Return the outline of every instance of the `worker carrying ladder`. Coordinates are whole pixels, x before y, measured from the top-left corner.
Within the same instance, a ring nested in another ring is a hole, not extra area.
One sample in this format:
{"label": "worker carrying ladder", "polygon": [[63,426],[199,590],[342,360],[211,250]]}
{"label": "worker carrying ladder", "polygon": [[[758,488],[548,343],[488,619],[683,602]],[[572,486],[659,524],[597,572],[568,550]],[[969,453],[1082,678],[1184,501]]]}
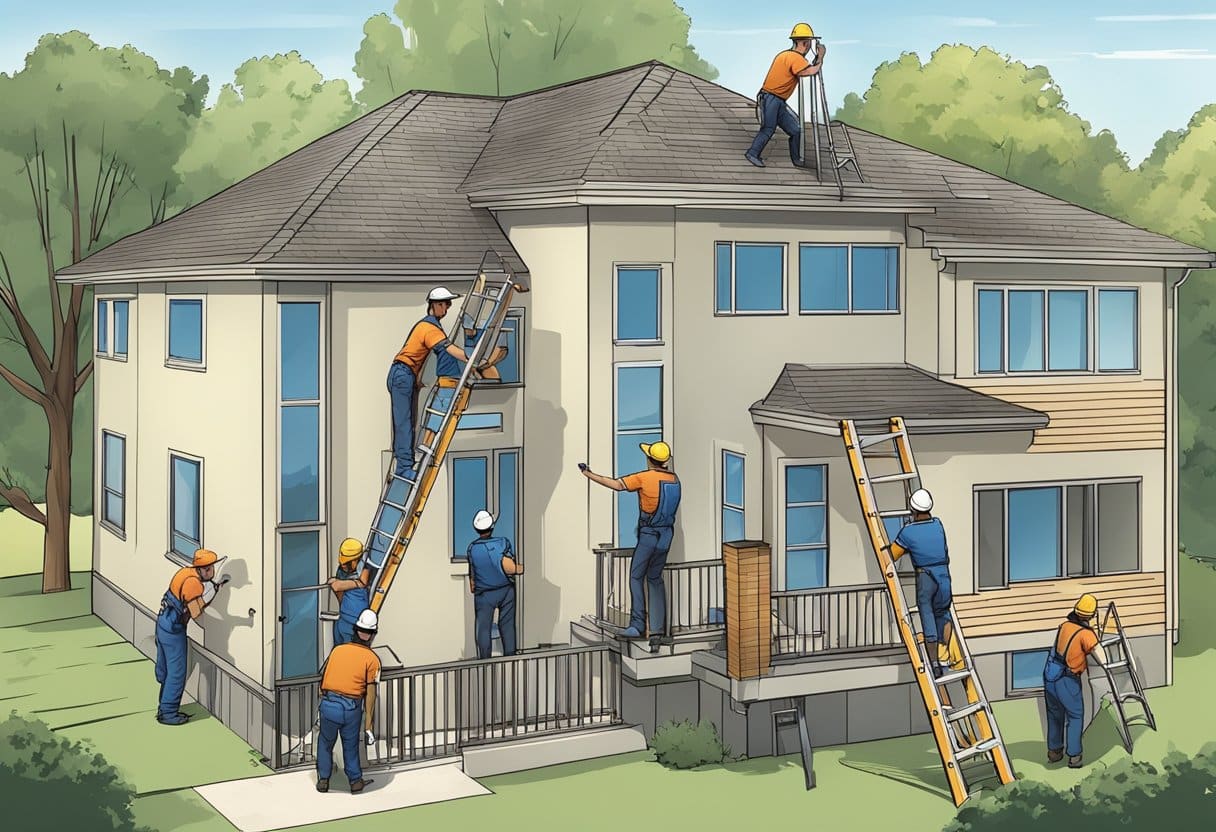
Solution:
{"label": "worker carrying ladder", "polygon": [[[1134,724],[1145,724],[1152,730],[1156,730],[1155,718],[1147,700],[1131,650],[1114,601],[1110,602],[1098,632],[1099,642],[1106,653],[1107,662],[1101,666],[1109,684],[1112,708],[1117,718],[1117,726],[1123,746],[1130,754],[1133,744],[1130,728]],[[1136,717],[1124,707],[1130,703],[1137,704],[1141,707],[1143,723],[1131,721]]]}
{"label": "worker carrying ladder", "polygon": [[454,335],[474,333],[475,342],[466,351],[468,359],[458,379],[439,378],[427,396],[419,429],[418,460],[411,470],[399,474],[395,463],[390,465],[365,545],[366,558],[362,577],[370,592],[370,609],[379,613],[417,528],[461,416],[467,407],[473,386],[479,377],[478,368],[485,365],[496,348],[501,330],[514,293],[528,291],[497,255],[486,253],[478,277],[466,297],[450,338],[453,342],[468,343]]}
{"label": "worker carrying ladder", "polygon": [[[903,419],[892,417],[886,432],[874,435],[861,435],[852,420],[841,421],[841,431],[869,536],[882,573],[899,633],[915,672],[916,677],[955,805],[961,805],[971,794],[973,782],[991,777],[990,762],[1000,783],[1011,783],[1015,777],[1008,754],[952,604],[950,608],[951,642],[942,646],[950,654],[943,673],[938,677],[932,672],[940,657],[926,655],[918,618],[904,599],[904,590],[892,556],[885,519],[908,516],[907,497],[922,486]],[[898,509],[885,510],[878,505],[875,485],[902,483],[904,498]],[[894,460],[896,472],[873,475],[869,468],[877,460]],[[953,683],[961,683],[967,704],[953,705],[948,688]],[[973,767],[973,761],[981,761],[979,767]]]}

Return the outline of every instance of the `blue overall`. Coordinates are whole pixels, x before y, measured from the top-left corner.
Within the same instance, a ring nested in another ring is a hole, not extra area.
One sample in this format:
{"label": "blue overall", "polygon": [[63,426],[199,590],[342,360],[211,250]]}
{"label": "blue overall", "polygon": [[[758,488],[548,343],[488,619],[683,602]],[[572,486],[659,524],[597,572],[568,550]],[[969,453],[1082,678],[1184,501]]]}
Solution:
{"label": "blue overall", "polygon": [[940,642],[946,623],[950,621],[950,611],[952,596],[948,551],[944,529],[938,517],[929,520],[909,523],[902,528],[893,542],[906,549],[915,569],[917,604],[925,642]]}
{"label": "blue overall", "polygon": [[630,577],[631,609],[630,628],[642,633],[646,626],[646,589],[649,588],[649,629],[652,636],[665,632],[666,616],[666,594],[662,576],[673,537],[675,517],[681,498],[681,487],[678,481],[660,483],[658,506],[652,514],[640,513],[637,528],[637,540],[631,560]]}
{"label": "blue overall", "polygon": [[789,136],[789,147],[791,159],[796,162],[800,162],[801,126],[796,115],[783,99],[772,93],[761,91],[757,99],[761,116],[761,126],[748,152],[752,156],[758,158],[774,134],[778,126]]}
{"label": "blue overall", "polygon": [[[360,587],[343,591],[339,603],[339,617],[334,623],[333,634],[334,646],[351,642],[354,638],[354,626],[360,614],[370,607],[370,599],[368,587]],[[358,571],[349,571],[339,568],[336,577],[341,580],[347,580],[354,579],[358,575]]]}
{"label": "blue overall", "polygon": [[354,783],[362,779],[359,742],[363,713],[363,701],[331,692],[324,692],[319,707],[319,738],[317,750],[317,770],[319,779],[328,780],[332,774],[334,745],[340,735],[342,743],[343,768],[349,782]]}
{"label": "blue overall", "polygon": [[516,653],[515,609],[516,593],[514,582],[502,569],[502,559],[513,555],[510,541],[500,536],[476,539],[470,544],[467,551],[474,588],[475,634],[478,659],[490,658],[492,651],[492,628],[495,611],[498,615],[498,623],[505,657]]}
{"label": "blue overall", "polygon": [[[393,428],[392,443],[397,475],[412,478],[415,460],[415,412],[417,404],[417,376],[407,364],[394,360],[391,364],[387,379],[387,386],[390,396]],[[445,357],[455,361],[446,351],[449,342],[446,338],[431,349],[440,362]],[[442,330],[442,323],[434,315],[426,315],[419,323],[430,323]],[[440,363],[438,369],[443,370],[444,365]]]}
{"label": "blue overall", "polygon": [[157,649],[155,677],[161,687],[157,715],[159,721],[175,722],[179,720],[178,716],[183,695],[187,672],[188,643],[186,625],[189,618],[189,613],[182,601],[170,591],[166,591],[156,623],[155,638]]}
{"label": "blue overall", "polygon": [[1069,757],[1081,756],[1082,752],[1082,735],[1084,724],[1084,703],[1081,677],[1067,667],[1066,656],[1073,640],[1080,633],[1082,628],[1078,628],[1077,632],[1070,637],[1062,654],[1055,651],[1059,638],[1059,630],[1052,646],[1052,655],[1044,668],[1044,687],[1047,721],[1047,745],[1049,750],[1057,751],[1065,747]]}

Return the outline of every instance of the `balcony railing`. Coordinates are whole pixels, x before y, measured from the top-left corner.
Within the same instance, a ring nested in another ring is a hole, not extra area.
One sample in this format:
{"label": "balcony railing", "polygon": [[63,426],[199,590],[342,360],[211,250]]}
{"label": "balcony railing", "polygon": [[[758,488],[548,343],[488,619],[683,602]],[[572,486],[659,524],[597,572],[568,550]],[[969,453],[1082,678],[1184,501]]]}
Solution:
{"label": "balcony railing", "polygon": [[[666,632],[672,635],[717,631],[724,627],[724,573],[721,559],[666,564],[662,574],[667,593]],[[597,565],[597,600],[596,619],[602,623],[617,627],[627,627],[630,616],[630,560],[633,549],[601,548],[595,550]]]}
{"label": "balcony railing", "polygon": [[[379,684],[374,724],[375,746],[365,748],[369,765],[385,765],[456,755],[469,746],[621,723],[620,656],[603,645],[520,653],[511,657],[465,661],[385,672]],[[276,769],[314,765],[320,676],[276,684]]]}
{"label": "balcony railing", "polygon": [[771,593],[772,638],[772,655],[774,659],[802,657],[827,653],[893,646],[900,644],[900,637],[885,588],[882,584],[850,587],[834,587]]}

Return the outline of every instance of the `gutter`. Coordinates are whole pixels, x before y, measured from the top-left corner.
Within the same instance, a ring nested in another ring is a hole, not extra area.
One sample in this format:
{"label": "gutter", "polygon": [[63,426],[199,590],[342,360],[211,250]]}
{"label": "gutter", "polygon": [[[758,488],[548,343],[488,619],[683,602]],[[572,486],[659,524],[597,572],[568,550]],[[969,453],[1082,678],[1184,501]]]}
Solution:
{"label": "gutter", "polygon": [[[1172,633],[1172,643],[1177,646],[1179,639],[1178,569],[1179,543],[1179,450],[1178,433],[1179,429],[1178,354],[1178,310],[1179,290],[1189,278],[1195,268],[1189,267],[1172,287],[1171,332],[1171,342],[1169,346],[1170,378],[1170,439],[1166,457],[1166,477],[1171,509],[1169,546],[1165,563],[1170,574],[1169,581],[1171,596],[1170,629]],[[1173,682],[1173,660],[1167,663],[1167,684]]]}

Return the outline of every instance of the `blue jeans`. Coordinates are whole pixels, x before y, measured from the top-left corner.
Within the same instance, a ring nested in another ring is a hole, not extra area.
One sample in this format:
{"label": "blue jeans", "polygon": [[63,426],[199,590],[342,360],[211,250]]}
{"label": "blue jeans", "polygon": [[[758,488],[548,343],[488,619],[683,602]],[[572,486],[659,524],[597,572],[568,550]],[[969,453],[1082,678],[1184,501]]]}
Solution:
{"label": "blue jeans", "polygon": [[637,540],[631,560],[630,576],[631,609],[630,626],[641,632],[646,629],[646,589],[649,588],[649,630],[652,635],[664,633],[666,620],[666,594],[662,576],[673,537],[673,527],[639,526],[637,532]]}
{"label": "blue jeans", "polygon": [[156,681],[161,684],[157,716],[159,720],[175,720],[179,712],[187,674],[188,641],[185,627],[172,609],[158,614],[155,635],[157,650],[155,673]]}
{"label": "blue jeans", "polygon": [[474,596],[475,626],[475,636],[478,658],[482,659],[489,658],[492,653],[492,627],[495,609],[498,611],[498,623],[505,656],[515,655],[516,649],[515,607],[516,590],[513,585],[499,588],[476,592]]}
{"label": "blue jeans", "polygon": [[758,99],[762,119],[761,126],[748,152],[758,158],[774,134],[778,126],[789,136],[789,149],[792,160],[801,162],[800,149],[802,129],[797,116],[784,100],[777,96],[766,92],[760,92]]}
{"label": "blue jeans", "polygon": [[1082,736],[1084,716],[1084,704],[1081,679],[1073,674],[1066,674],[1054,682],[1044,681],[1047,721],[1047,745],[1049,750],[1058,750],[1065,747],[1065,737],[1067,740],[1066,750],[1069,756],[1079,756],[1082,752]]}
{"label": "blue jeans", "polygon": [[387,379],[387,386],[390,396],[393,431],[392,436],[393,455],[396,461],[396,472],[397,476],[412,477],[415,450],[414,419],[417,395],[416,378],[414,372],[402,362],[395,361],[391,364]]}
{"label": "blue jeans", "polygon": [[350,783],[354,783],[362,779],[359,744],[359,738],[363,713],[362,702],[327,692],[322,698],[319,708],[320,733],[317,751],[317,766],[318,778],[328,780],[332,774],[333,764],[333,751],[337,738],[341,736],[344,771]]}
{"label": "blue jeans", "polygon": [[[916,569],[916,597],[925,642],[940,642],[946,624],[950,619],[950,608],[952,600],[951,582],[948,564]],[[930,660],[936,660],[937,656],[930,656]]]}
{"label": "blue jeans", "polygon": [[[432,406],[434,410],[444,411],[450,409],[453,400],[456,392],[456,388],[450,387],[440,387],[436,390]],[[427,414],[424,424],[425,429],[437,434],[442,422],[441,417],[434,414]]]}

